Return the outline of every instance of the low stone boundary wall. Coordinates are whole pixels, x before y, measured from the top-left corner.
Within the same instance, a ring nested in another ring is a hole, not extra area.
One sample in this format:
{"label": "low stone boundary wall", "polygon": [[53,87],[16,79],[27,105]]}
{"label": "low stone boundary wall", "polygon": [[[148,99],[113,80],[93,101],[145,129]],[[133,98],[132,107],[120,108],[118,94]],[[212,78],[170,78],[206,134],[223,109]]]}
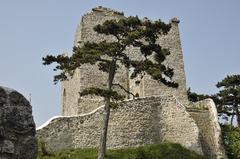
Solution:
{"label": "low stone boundary wall", "polygon": [[[126,101],[121,102],[118,108],[111,111],[108,133],[107,147],[113,149],[127,147],[134,147],[147,144],[152,144],[166,141],[179,143],[186,147],[199,153],[202,154],[201,145],[199,139],[199,130],[194,120],[190,116],[183,106],[178,104],[174,97],[170,96],[164,97],[149,97]],[[98,109],[90,113],[83,115],[68,117],[58,117],[50,121],[40,129],[37,130],[37,136],[46,143],[47,147],[52,150],[61,149],[78,148],[97,147],[99,144],[100,131],[102,123],[102,115],[103,107],[99,107]]]}

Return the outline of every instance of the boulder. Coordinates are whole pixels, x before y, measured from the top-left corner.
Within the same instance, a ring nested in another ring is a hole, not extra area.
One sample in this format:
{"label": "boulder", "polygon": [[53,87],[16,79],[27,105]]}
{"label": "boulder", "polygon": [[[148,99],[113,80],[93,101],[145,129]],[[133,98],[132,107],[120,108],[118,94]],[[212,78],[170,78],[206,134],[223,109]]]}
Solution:
{"label": "boulder", "polygon": [[36,159],[37,155],[37,144],[35,124],[33,119],[32,112],[32,108],[29,102],[23,95],[16,91],[12,89],[0,86],[0,159]]}

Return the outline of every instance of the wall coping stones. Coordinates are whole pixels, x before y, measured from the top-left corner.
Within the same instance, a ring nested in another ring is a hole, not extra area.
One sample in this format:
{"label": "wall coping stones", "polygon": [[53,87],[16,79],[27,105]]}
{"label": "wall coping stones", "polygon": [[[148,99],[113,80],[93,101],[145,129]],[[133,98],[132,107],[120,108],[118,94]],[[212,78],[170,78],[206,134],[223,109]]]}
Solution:
{"label": "wall coping stones", "polygon": [[[88,116],[94,114],[98,111],[103,109],[105,105],[103,105],[99,107],[91,111],[92,112],[77,115],[67,116],[62,115],[56,116],[51,117],[50,119],[40,126],[36,128],[38,129],[35,130],[39,130],[42,129],[47,126],[52,122],[55,120],[63,118],[81,117]],[[181,106],[182,107],[185,109],[185,108],[177,99],[174,95],[161,95],[157,96],[154,96],[140,97],[133,99],[134,98],[130,99],[123,99],[125,100],[118,102],[121,103],[132,101],[136,101],[149,99],[153,99],[161,97],[167,98],[169,99],[174,98]]]}

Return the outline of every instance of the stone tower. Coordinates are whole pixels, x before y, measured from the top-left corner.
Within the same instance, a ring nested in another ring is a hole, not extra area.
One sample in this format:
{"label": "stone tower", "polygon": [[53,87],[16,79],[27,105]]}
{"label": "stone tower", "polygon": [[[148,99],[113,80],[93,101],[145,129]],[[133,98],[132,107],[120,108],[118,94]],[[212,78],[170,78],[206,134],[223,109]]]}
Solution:
{"label": "stone tower", "polygon": [[[172,27],[168,35],[162,36],[159,37],[158,41],[161,46],[170,50],[171,54],[167,58],[165,62],[166,65],[174,69],[174,75],[173,80],[179,84],[179,87],[176,89],[167,87],[162,84],[158,82],[153,80],[150,76],[145,76],[142,78],[131,80],[129,76],[131,69],[129,70],[122,66],[116,74],[115,78],[115,82],[120,84],[133,93],[137,94],[141,97],[156,96],[163,95],[161,96],[173,95],[177,96],[179,100],[185,101],[186,97],[186,85],[182,51],[181,46],[178,25],[179,21],[177,18],[173,18],[170,22]],[[98,70],[98,66],[84,65],[75,72],[75,74],[71,80],[62,82],[62,115],[67,115],[67,116],[80,114],[89,112],[95,109],[103,104],[102,98],[94,96],[90,96],[80,97],[79,92],[86,88],[95,86],[104,88],[106,85],[107,78],[106,74]],[[101,35],[97,34],[93,29],[93,27],[104,22],[104,21],[112,19],[118,19],[125,18],[123,13],[118,12],[110,9],[101,7],[93,8],[92,12],[85,14],[82,18],[80,23],[77,28],[74,44],[76,46],[88,41],[93,42],[99,42],[103,40],[114,41],[114,37]],[[141,58],[139,52],[139,48],[129,47],[128,52],[131,58]]]}

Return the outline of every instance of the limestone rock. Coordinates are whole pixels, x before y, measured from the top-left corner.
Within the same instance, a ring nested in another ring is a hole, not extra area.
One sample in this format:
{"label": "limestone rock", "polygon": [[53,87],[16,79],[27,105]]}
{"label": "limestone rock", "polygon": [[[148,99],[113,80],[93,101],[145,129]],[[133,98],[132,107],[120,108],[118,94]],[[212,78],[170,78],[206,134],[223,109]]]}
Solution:
{"label": "limestone rock", "polygon": [[35,134],[36,134],[35,125],[32,114],[32,108],[30,104],[23,95],[16,91],[12,89],[0,86],[0,159],[35,159],[37,155],[37,140]]}

